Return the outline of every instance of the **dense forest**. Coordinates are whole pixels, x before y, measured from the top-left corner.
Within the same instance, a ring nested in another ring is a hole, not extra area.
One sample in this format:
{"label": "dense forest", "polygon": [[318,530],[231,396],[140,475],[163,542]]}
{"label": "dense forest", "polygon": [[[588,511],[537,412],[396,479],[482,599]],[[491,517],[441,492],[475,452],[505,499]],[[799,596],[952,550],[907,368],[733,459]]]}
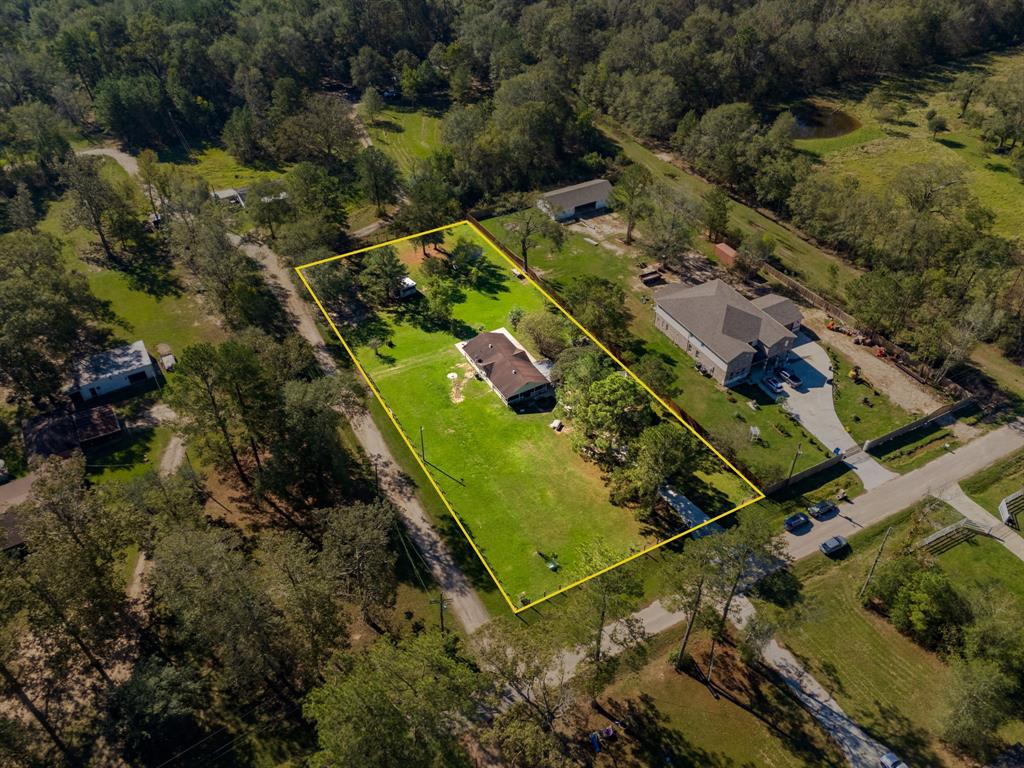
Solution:
{"label": "dense forest", "polygon": [[[1024,6],[1013,0],[721,0],[544,0],[329,0],[286,3],[195,0],[0,0],[0,392],[21,416],[56,406],[72,363],[127,330],[66,255],[76,229],[93,240],[88,264],[129,276],[132,287],[158,298],[195,295],[218,335],[177,350],[177,371],[161,397],[198,464],[234,496],[246,526],[205,513],[213,495],[192,467],[108,484],[95,483],[81,454],[32,467],[39,477],[24,511],[26,550],[0,561],[0,766],[251,765],[259,761],[235,741],[272,729],[280,752],[314,766],[467,766],[475,750],[489,749],[512,767],[589,765],[578,726],[619,666],[637,659],[607,654],[612,641],[642,658],[643,632],[611,623],[640,605],[645,577],[626,567],[593,582],[540,631],[498,620],[471,638],[402,620],[399,585],[422,581],[422,567],[346,419],[359,400],[347,376],[330,377],[301,336],[207,183],[178,162],[200,147],[221,146],[246,168],[282,170],[282,176],[253,183],[246,215],[293,265],[333,254],[354,240],[348,209],[355,198],[373,207],[397,234],[437,227],[476,205],[506,210],[543,185],[603,174],[614,179],[619,210],[657,223],[661,236],[644,244],[663,265],[678,254],[697,226],[729,239],[728,197],[721,191],[677,208],[611,146],[598,127],[603,115],[670,150],[734,196],[775,212],[868,271],[850,288],[850,306],[866,326],[908,343],[943,371],[960,362],[973,340],[1001,336],[1016,353],[1024,351],[1024,288],[999,282],[1009,268],[1024,262],[1019,243],[992,233],[992,217],[953,170],[924,164],[883,195],[823,177],[795,146],[787,103],[827,85],[872,84],[880,77],[1024,41]],[[668,558],[656,581],[718,638],[739,584],[781,548],[775,532],[755,521]],[[442,148],[403,176],[393,158],[361,141],[353,103],[370,112],[393,102],[443,111]],[[962,105],[1008,157],[1020,158],[1024,141],[1023,77],[1000,86],[963,80]],[[627,347],[623,292],[605,281],[590,281],[566,291],[578,314],[614,346]],[[636,428],[646,462],[616,475],[618,493],[632,503],[652,504],[665,474],[665,435],[648,419]],[[139,182],[110,175],[102,160],[73,151],[100,137],[113,139],[137,157]],[[384,304],[397,266],[371,264],[367,275],[336,270],[334,292],[373,298],[373,273]],[[522,317],[524,335],[569,347],[566,330],[544,315]],[[127,596],[124,556],[135,547],[150,563],[142,596]],[[573,685],[557,678],[566,646],[585,650]],[[743,263],[772,259],[770,242],[738,242]],[[567,377],[593,362],[569,352],[558,373]],[[40,225],[59,203],[64,237]],[[528,223],[521,221],[522,249],[549,221]],[[756,650],[768,637],[752,624],[742,640]],[[689,630],[673,664],[685,667]],[[582,412],[578,441],[591,440]]]}

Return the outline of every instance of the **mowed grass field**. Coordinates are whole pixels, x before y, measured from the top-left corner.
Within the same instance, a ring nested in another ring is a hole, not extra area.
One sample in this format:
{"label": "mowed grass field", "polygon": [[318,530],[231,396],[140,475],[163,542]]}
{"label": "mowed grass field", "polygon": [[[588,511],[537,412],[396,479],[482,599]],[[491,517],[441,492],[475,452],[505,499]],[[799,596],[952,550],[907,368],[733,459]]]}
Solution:
{"label": "mowed grass field", "polygon": [[[38,229],[63,238],[65,259],[69,267],[84,274],[94,294],[109,304],[116,317],[112,332],[116,338],[128,342],[141,338],[152,353],[157,343],[168,342],[178,356],[186,345],[199,341],[217,341],[225,336],[224,331],[183,287],[165,292],[149,292],[128,274],[108,267],[102,261],[88,258],[93,249],[95,237],[83,228],[66,231],[63,225],[64,216],[70,206],[70,201],[61,200],[50,204],[43,220],[39,222]],[[113,160],[102,159],[103,173],[110,179],[120,183],[129,177]]]}
{"label": "mowed grass field", "polygon": [[382,111],[373,123],[364,120],[369,135],[374,145],[392,157],[398,165],[403,175],[408,175],[418,161],[427,157],[440,146],[442,118],[438,112],[394,106]]}
{"label": "mowed grass field", "polygon": [[[565,242],[560,250],[545,240],[530,254],[530,265],[557,290],[563,290],[573,279],[586,275],[602,277],[623,288],[626,293],[626,304],[633,317],[631,332],[642,341],[646,351],[659,357],[670,366],[676,378],[673,398],[680,407],[712,435],[712,444],[718,439],[736,447],[739,460],[754,473],[770,468],[776,473],[785,472],[802,444],[794,470],[798,472],[827,458],[828,453],[810,434],[786,418],[781,408],[756,387],[744,385],[730,393],[719,389],[713,380],[703,377],[695,370],[693,360],[655,327],[651,290],[641,285],[637,279],[638,265],[633,258],[592,243],[576,232],[565,230]],[[513,247],[513,235],[507,227],[509,216],[488,219],[483,224],[492,235],[508,247]],[[752,442],[749,437],[752,425],[760,431],[761,443]],[[752,410],[746,403],[751,400],[758,402],[758,410]]]}
{"label": "mowed grass field", "polygon": [[[568,432],[558,434],[549,428],[552,413],[518,414],[506,407],[486,383],[466,374],[472,370],[454,344],[479,332],[508,326],[508,311],[517,306],[528,312],[548,309],[548,302],[536,288],[512,276],[511,268],[468,224],[448,230],[445,248],[464,238],[481,246],[490,267],[485,290],[467,288],[453,313],[459,337],[447,329],[429,329],[410,319],[401,306],[382,315],[390,342],[376,352],[362,344],[353,350],[417,452],[422,449],[431,475],[452,506],[508,597],[517,605],[524,600],[532,602],[567,585],[580,576],[580,553],[598,547],[607,553],[608,566],[665,537],[665,530],[646,531],[632,510],[612,505],[600,471],[573,451]],[[714,487],[725,501],[722,509],[707,509],[709,515],[725,512],[752,495],[752,491],[723,464],[721,472],[699,478]],[[420,280],[420,247],[404,244],[398,248],[414,279]],[[557,556],[558,572],[549,571],[547,559]],[[360,329],[350,329],[354,345]],[[331,263],[312,269],[331,269]]]}

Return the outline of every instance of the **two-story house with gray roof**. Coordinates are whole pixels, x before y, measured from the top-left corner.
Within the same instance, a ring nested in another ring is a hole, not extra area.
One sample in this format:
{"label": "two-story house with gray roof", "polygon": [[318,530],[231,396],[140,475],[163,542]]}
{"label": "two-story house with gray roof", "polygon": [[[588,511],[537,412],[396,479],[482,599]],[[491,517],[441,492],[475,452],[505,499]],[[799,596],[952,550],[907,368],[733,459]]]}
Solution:
{"label": "two-story house with gray roof", "polygon": [[760,368],[772,369],[784,362],[796,339],[801,320],[799,309],[790,300],[772,294],[750,301],[725,282],[717,279],[697,286],[669,285],[655,292],[655,325],[723,385],[733,386],[747,379],[751,372]]}

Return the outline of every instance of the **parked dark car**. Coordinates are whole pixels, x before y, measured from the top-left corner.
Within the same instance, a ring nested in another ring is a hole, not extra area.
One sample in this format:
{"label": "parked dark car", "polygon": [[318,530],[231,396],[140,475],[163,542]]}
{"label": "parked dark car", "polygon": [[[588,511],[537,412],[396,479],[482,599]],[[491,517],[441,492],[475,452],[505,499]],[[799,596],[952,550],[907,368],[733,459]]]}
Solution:
{"label": "parked dark car", "polygon": [[812,525],[810,518],[804,513],[800,512],[790,516],[784,520],[784,526],[786,530],[790,532]]}
{"label": "parked dark car", "polygon": [[776,373],[781,379],[795,388],[798,388],[802,386],[802,380],[795,374],[784,368],[779,368]]}
{"label": "parked dark car", "polygon": [[823,500],[815,503],[807,508],[807,512],[814,518],[819,520],[830,515],[835,511],[838,511],[836,504],[830,500]]}
{"label": "parked dark car", "polygon": [[821,543],[820,548],[821,552],[827,556],[831,556],[845,549],[848,545],[848,541],[843,536],[834,536]]}

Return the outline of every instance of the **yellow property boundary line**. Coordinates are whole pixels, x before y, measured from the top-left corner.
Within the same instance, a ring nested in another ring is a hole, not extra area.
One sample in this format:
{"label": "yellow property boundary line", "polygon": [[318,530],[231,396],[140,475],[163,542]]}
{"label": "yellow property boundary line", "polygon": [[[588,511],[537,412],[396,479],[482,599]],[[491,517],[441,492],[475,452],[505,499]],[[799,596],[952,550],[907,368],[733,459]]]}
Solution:
{"label": "yellow property boundary line", "polygon": [[[445,506],[514,614],[520,613],[681,538],[711,523],[721,519],[765,498],[765,494],[710,443],[675,412],[665,401],[580,323],[545,290],[506,255],[487,231],[467,219],[309,263],[295,268],[302,282],[345,350]],[[466,225],[475,232],[506,262],[524,274],[525,279],[572,322],[591,341],[624,370],[669,413],[704,444],[728,467],[754,491],[754,497],[717,516],[633,554],[617,562],[527,604],[516,607],[449,501],[400,425],[394,414],[342,335],[304,274],[306,269],[349,257],[385,246],[398,244],[415,238],[458,227]]]}

